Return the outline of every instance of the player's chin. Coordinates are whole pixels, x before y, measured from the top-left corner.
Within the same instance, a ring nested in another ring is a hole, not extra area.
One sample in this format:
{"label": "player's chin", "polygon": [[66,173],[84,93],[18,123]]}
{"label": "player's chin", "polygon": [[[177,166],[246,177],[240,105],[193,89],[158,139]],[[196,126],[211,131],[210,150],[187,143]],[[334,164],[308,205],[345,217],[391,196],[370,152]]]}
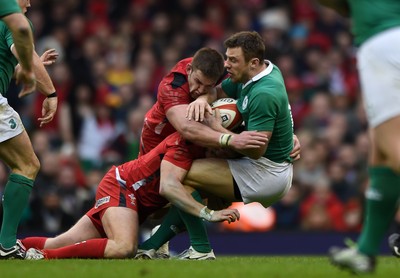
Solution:
{"label": "player's chin", "polygon": [[236,76],[232,74],[230,74],[231,81],[236,83],[237,81],[238,83],[238,80]]}

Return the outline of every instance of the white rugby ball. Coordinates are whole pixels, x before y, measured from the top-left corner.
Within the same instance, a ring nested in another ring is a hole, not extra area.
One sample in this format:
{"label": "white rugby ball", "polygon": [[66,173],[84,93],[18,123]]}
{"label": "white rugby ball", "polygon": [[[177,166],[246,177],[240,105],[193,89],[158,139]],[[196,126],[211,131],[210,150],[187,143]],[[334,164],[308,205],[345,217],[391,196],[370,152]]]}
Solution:
{"label": "white rugby ball", "polygon": [[211,106],[214,109],[218,108],[220,112],[222,120],[222,126],[228,130],[232,130],[238,127],[242,122],[242,117],[238,109],[236,104],[237,102],[235,99],[231,98],[221,98],[212,103]]}

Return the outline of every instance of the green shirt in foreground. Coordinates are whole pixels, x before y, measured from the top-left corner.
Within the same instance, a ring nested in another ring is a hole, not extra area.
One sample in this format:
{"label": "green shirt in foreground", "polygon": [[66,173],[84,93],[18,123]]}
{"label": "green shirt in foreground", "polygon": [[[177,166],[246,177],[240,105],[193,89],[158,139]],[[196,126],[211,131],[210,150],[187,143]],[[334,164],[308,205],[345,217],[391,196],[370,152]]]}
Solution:
{"label": "green shirt in foreground", "polygon": [[0,0],[0,18],[13,13],[21,13],[21,10],[16,0]]}
{"label": "green shirt in foreground", "polygon": [[254,77],[246,84],[241,84],[233,83],[230,78],[226,79],[222,84],[222,88],[229,97],[237,99],[237,106],[244,120],[246,130],[268,131],[272,131],[272,136],[269,141],[267,150],[263,156],[272,161],[280,163],[286,161],[291,161],[290,154],[293,147],[293,122],[291,114],[289,102],[282,75],[279,69],[269,61],[269,65],[265,70]]}
{"label": "green shirt in foreground", "polygon": [[0,92],[4,97],[7,92],[12,78],[14,73],[15,67],[18,63],[18,61],[12,53],[10,48],[13,43],[12,33],[11,32],[3,21],[0,21]]}
{"label": "green shirt in foreground", "polygon": [[350,8],[352,20],[352,31],[355,37],[355,44],[360,45],[371,37],[383,31],[400,25],[400,0],[348,0]]}

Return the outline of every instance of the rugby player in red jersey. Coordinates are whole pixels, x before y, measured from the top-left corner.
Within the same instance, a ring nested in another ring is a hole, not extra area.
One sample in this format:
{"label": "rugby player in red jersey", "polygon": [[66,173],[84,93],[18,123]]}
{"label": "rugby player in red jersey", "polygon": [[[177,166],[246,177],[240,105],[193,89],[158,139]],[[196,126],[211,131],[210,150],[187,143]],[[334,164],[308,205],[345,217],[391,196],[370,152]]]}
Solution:
{"label": "rugby player in red jersey", "polygon": [[[141,136],[140,155],[147,153],[154,148],[169,135],[177,131],[186,139],[198,145],[206,147],[220,147],[220,138],[223,133],[214,130],[207,126],[195,121],[188,120],[185,116],[189,104],[200,96],[215,93],[212,89],[223,78],[224,70],[224,59],[221,53],[213,49],[205,47],[197,51],[193,57],[184,59],[178,62],[162,80],[159,85],[156,102],[150,110],[146,113]],[[259,139],[256,131],[240,133],[230,141],[229,147],[239,150],[248,148],[254,145],[254,140]]]}
{"label": "rugby player in red jersey", "polygon": [[[173,187],[181,191],[185,191],[182,182],[194,159],[204,155],[204,149],[194,145],[183,138],[179,133],[175,132],[147,154],[142,156],[137,159],[118,166],[113,166],[103,178],[97,189],[95,205],[68,231],[54,238],[36,237],[30,237],[22,240],[22,244],[28,249],[26,259],[85,258],[127,258],[135,255],[138,243],[138,232],[140,224],[151,214],[166,205],[169,201],[161,195],[167,190],[160,188],[160,177],[161,179],[161,187]],[[189,192],[182,197],[171,200],[172,204],[184,211],[196,217],[201,217],[212,222],[226,221],[231,222],[238,220],[240,215],[236,209],[225,209],[211,213],[201,202],[201,198],[196,201]],[[168,173],[163,172],[162,162],[168,162]],[[171,164],[177,167],[178,171],[171,170]]]}

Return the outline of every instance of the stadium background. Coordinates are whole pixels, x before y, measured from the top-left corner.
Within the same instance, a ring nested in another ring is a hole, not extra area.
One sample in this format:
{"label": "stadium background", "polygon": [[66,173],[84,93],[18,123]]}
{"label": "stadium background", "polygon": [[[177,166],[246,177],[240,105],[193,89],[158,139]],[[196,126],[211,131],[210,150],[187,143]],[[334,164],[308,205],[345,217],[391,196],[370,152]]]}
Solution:
{"label": "stadium background", "polygon": [[[210,46],[224,53],[223,42],[231,33],[244,30],[256,30],[263,36],[267,47],[266,58],[279,66],[284,76],[295,122],[295,132],[302,143],[302,159],[296,162],[293,187],[281,201],[268,210],[252,207],[242,211],[242,219],[237,226],[214,224],[209,225],[210,238],[217,253],[270,254],[311,254],[324,253],[331,244],[340,243],[343,236],[356,237],[362,223],[363,193],[368,182],[366,175],[366,164],[369,147],[366,120],[362,105],[355,61],[355,49],[349,29],[350,23],[331,11],[317,6],[310,0],[265,1],[257,0],[203,0],[117,0],[33,0],[27,15],[34,25],[36,50],[40,56],[47,48],[56,48],[60,55],[58,62],[47,68],[59,94],[59,105],[57,116],[50,125],[39,129],[37,123],[43,99],[40,94],[34,94],[22,100],[17,99],[17,88],[12,86],[8,95],[10,104],[19,112],[30,135],[41,166],[30,201],[19,230],[20,235],[54,235],[66,230],[92,205],[96,186],[108,167],[136,157],[140,132],[144,114],[154,102],[159,81],[178,60],[188,57],[203,46]],[[4,189],[9,170],[0,163],[0,194]],[[171,243],[171,248],[182,249],[188,246],[186,236],[180,236]],[[400,223],[400,213],[392,229]],[[384,243],[381,247],[385,253],[387,249]]]}

